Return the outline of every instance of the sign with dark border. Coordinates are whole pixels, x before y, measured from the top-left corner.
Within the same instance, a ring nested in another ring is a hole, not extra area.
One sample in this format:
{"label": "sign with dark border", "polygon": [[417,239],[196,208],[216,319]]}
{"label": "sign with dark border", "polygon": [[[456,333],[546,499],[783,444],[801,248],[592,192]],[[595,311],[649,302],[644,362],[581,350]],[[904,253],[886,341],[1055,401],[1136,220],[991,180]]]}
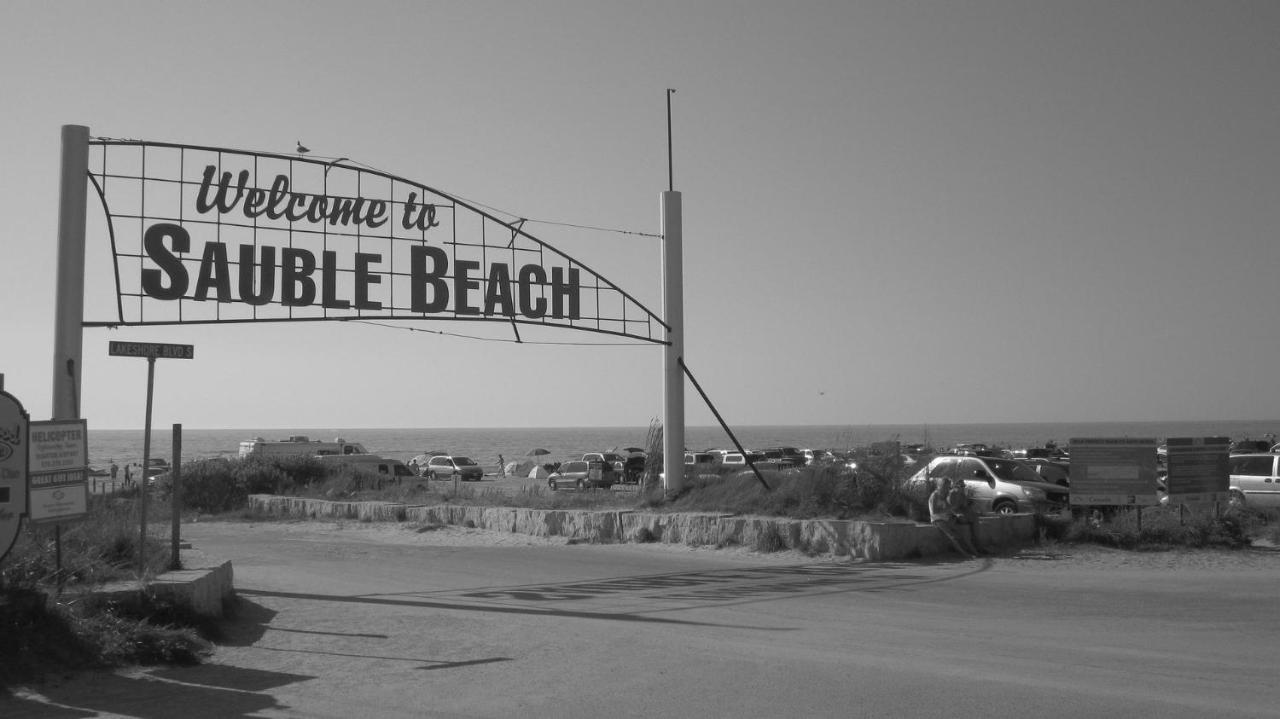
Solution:
{"label": "sign with dark border", "polygon": [[1167,449],[1167,489],[1170,502],[1192,505],[1227,501],[1229,494],[1229,474],[1228,461],[1230,441],[1227,437],[1169,438],[1166,443]]}
{"label": "sign with dark border", "polygon": [[1156,442],[1154,438],[1073,438],[1070,442],[1070,478],[1071,484],[1070,501],[1072,505],[1094,506],[1099,505],[1158,505]]}
{"label": "sign with dark border", "polygon": [[0,560],[6,556],[16,539],[21,525],[21,518],[27,512],[27,445],[29,430],[29,418],[21,403],[10,394],[0,390]]}
{"label": "sign with dark border", "polygon": [[141,357],[148,358],[153,357],[163,359],[194,359],[194,345],[185,345],[145,342],[109,341],[109,356]]}
{"label": "sign with dark border", "polygon": [[87,476],[88,455],[87,442],[87,422],[81,420],[55,420],[31,422],[28,458],[30,479],[29,508],[29,520],[36,523],[58,523],[78,520],[86,514],[88,493]]}

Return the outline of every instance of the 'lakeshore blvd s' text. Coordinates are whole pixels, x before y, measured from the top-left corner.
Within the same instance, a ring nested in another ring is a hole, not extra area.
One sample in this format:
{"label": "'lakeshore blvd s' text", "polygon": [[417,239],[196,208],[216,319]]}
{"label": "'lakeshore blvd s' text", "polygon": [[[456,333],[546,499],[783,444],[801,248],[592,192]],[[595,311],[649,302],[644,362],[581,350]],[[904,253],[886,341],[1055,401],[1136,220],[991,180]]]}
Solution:
{"label": "'lakeshore blvd s' text", "polygon": [[[265,244],[240,244],[235,248],[236,262],[231,261],[231,248],[224,241],[205,241],[194,279],[183,256],[192,252],[192,236],[180,223],[160,222],[145,228],[142,248],[155,267],[141,269],[141,290],[152,299],[239,302],[251,305],[278,304],[287,307],[320,306],[328,310],[380,311],[385,310],[381,253],[355,251],[342,262],[337,250],[324,249],[318,253],[303,247],[277,247]],[[527,263],[514,270],[508,263],[453,259],[439,246],[413,243],[408,250],[409,307],[395,308],[425,314],[453,312],[458,315],[579,319],[581,294],[578,268]],[[207,165],[195,202],[200,214],[241,215],[250,222],[263,218],[375,231],[394,221],[404,230],[426,232],[439,225],[435,204],[419,204],[416,192],[396,204],[404,206],[393,214],[386,200],[338,197],[292,191],[287,175],[277,175],[269,190],[248,186],[249,172],[224,173],[215,181],[216,167]],[[339,283],[339,273],[350,273],[350,282]],[[340,284],[350,292],[340,297]]]}

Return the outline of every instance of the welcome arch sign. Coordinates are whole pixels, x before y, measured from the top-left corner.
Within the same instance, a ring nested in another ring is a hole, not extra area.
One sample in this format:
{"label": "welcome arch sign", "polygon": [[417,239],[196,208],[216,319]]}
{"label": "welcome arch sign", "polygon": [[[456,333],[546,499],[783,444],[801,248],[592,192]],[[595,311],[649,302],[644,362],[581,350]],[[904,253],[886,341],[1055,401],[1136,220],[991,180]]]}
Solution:
{"label": "welcome arch sign", "polygon": [[[506,223],[467,201],[420,183],[346,161],[159,142],[90,137],[87,126],[62,126],[53,371],[53,419],[78,419],[84,327],[344,320],[441,320],[509,323],[519,340],[519,326],[557,327],[621,337],[663,346],[665,486],[669,493],[682,489],[684,451],[682,197],[673,187],[661,193],[664,319],[581,261],[526,232],[521,222]],[[91,185],[106,217],[116,297],[114,318],[85,320],[84,304],[87,185]]]}
{"label": "welcome arch sign", "polygon": [[86,321],[86,327],[330,320],[422,320],[487,321],[568,328],[665,344],[667,324],[632,296],[585,264],[523,230],[522,223],[506,223],[460,198],[407,179],[344,161],[156,142],[99,138],[89,140],[89,179],[107,219],[116,293],[116,317]]}

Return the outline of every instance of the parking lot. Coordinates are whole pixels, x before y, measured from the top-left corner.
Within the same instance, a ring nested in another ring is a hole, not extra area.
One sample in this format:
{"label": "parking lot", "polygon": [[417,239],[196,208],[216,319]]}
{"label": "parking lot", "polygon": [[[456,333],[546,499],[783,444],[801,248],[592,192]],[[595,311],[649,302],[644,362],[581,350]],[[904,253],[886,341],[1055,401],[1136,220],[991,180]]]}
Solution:
{"label": "parking lot", "polygon": [[254,717],[765,716],[1078,717],[1082,716],[1271,717],[1280,700],[1271,669],[1280,631],[1267,600],[1280,578],[1280,557],[1271,553],[1136,553],[1031,549],[1016,555],[961,562],[856,563],[662,545],[570,545],[558,540],[451,527],[427,533],[389,523],[191,523],[183,532],[199,550],[232,561],[243,604],[212,660],[204,666],[147,668],[54,681],[0,704],[2,716],[169,716],[176,705],[189,717]]}

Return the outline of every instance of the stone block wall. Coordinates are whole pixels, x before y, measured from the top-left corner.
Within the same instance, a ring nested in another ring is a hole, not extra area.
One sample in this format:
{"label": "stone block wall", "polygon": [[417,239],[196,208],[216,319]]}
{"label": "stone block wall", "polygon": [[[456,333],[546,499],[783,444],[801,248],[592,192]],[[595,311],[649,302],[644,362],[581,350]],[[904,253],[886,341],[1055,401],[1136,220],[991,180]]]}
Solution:
{"label": "stone block wall", "polygon": [[[938,529],[928,524],[842,520],[801,520],[708,513],[664,513],[623,510],[543,510],[523,508],[446,505],[419,506],[382,502],[341,502],[269,495],[252,495],[249,499],[250,509],[273,516],[408,522],[465,526],[544,537],[555,537],[594,542],[656,541],[701,546],[737,545],[755,547],[770,544],[778,548],[795,549],[818,555],[846,556],[875,561],[883,561],[945,555],[954,551]],[[988,549],[1015,548],[1035,539],[1037,525],[1032,514],[981,518],[978,540]]]}

